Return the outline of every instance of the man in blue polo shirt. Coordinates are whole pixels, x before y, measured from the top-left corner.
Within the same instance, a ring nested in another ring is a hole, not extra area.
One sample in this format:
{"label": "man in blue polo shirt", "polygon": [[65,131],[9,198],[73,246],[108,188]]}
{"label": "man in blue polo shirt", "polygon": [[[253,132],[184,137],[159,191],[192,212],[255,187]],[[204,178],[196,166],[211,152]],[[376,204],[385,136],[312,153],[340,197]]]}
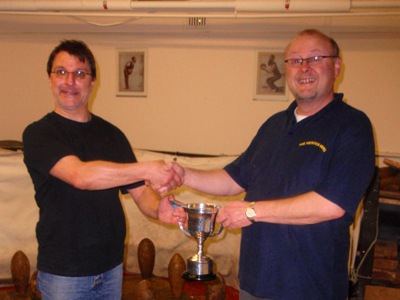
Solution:
{"label": "man in blue polo shirt", "polygon": [[348,274],[347,267],[349,248],[349,226],[353,221],[355,211],[372,177],[375,164],[374,157],[374,141],[371,123],[365,114],[343,102],[343,95],[334,93],[334,83],[340,72],[342,60],[339,56],[339,47],[334,40],[316,30],[305,30],[297,35],[285,49],[287,83],[295,99],[286,110],[273,115],[263,124],[245,152],[222,170],[203,171],[183,168],[174,163],[174,168],[182,177],[184,185],[210,194],[223,195],[233,195],[246,191],[245,201],[229,202],[220,212],[216,220],[228,228],[242,228],[239,275],[241,300],[269,299],[280,300],[345,300],[348,292]]}

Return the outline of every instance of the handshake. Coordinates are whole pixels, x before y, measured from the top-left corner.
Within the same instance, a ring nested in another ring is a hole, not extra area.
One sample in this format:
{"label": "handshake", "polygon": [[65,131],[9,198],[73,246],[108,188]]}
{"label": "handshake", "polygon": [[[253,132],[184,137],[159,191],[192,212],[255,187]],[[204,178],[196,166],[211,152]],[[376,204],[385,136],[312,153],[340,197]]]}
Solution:
{"label": "handshake", "polygon": [[150,186],[156,191],[160,194],[164,194],[181,186],[184,182],[184,170],[181,166],[174,162],[167,163],[162,160],[157,160],[159,161],[143,162],[146,166],[146,174],[145,179],[146,185]]}

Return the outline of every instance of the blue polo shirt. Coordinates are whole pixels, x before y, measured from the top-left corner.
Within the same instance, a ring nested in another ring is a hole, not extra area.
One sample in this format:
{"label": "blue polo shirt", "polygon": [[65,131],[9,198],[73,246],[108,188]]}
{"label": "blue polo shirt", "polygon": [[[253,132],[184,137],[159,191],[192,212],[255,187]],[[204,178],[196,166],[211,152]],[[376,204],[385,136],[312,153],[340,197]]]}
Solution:
{"label": "blue polo shirt", "polygon": [[343,208],[346,212],[344,216],[338,219],[310,225],[285,225],[262,222],[256,223],[242,229],[239,278],[240,287],[254,296],[278,300],[346,299],[348,287],[348,272],[347,267],[349,247],[349,226],[353,221],[356,209],[372,177],[375,164],[373,135],[371,123],[365,114],[342,101],[343,94],[335,94],[335,99],[319,112],[297,123],[293,112],[297,106],[296,102],[291,103],[287,110],[274,115],[263,124],[246,151],[236,160],[224,168],[236,182],[246,190],[246,201],[256,201],[283,198],[314,191]]}

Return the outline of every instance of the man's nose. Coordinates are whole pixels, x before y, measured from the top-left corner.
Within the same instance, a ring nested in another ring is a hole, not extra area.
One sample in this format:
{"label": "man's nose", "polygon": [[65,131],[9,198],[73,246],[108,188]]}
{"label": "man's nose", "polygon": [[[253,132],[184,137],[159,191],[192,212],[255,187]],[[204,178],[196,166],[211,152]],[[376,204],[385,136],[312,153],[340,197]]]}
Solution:
{"label": "man's nose", "polygon": [[68,72],[66,78],[66,82],[71,83],[75,83],[76,79],[76,75],[75,72]]}

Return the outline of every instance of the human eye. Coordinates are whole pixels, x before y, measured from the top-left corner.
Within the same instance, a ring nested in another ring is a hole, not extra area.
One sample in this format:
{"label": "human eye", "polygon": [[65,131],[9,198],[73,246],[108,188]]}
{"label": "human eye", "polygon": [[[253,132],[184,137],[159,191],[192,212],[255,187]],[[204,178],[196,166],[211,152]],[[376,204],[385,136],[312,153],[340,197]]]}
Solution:
{"label": "human eye", "polygon": [[292,59],[292,65],[298,66],[302,64],[303,60],[304,59],[298,58],[294,59]]}
{"label": "human eye", "polygon": [[323,60],[324,57],[322,56],[315,56],[314,59],[315,62],[319,62]]}
{"label": "human eye", "polygon": [[322,62],[323,57],[321,56],[315,56],[307,58],[307,62],[308,64],[312,64],[319,63],[321,60]]}
{"label": "human eye", "polygon": [[298,58],[294,59],[288,59],[284,61],[286,62],[290,65],[293,66],[297,66],[301,65],[301,64],[303,60]]}
{"label": "human eye", "polygon": [[57,75],[55,76],[61,77],[65,76],[67,73],[67,71],[63,69],[56,69],[54,73]]}
{"label": "human eye", "polygon": [[86,75],[85,71],[81,70],[77,70],[76,72],[75,70],[76,77],[79,79],[84,79]]}

